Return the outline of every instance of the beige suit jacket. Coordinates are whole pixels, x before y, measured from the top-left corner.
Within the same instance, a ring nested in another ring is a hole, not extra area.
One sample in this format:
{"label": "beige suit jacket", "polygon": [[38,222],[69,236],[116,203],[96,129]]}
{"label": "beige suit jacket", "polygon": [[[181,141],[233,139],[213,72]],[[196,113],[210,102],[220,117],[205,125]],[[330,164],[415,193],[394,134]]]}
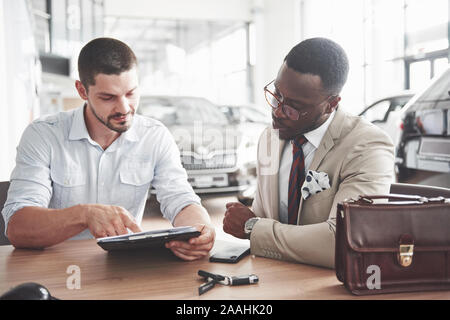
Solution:
{"label": "beige suit jacket", "polygon": [[268,128],[263,132],[258,143],[257,190],[252,209],[256,215],[262,218],[255,225],[251,234],[251,253],[255,255],[327,267],[334,268],[335,233],[337,204],[348,198],[355,198],[363,194],[389,194],[390,184],[394,182],[394,148],[390,138],[378,128],[360,117],[349,115],[339,108],[316,151],[309,170],[328,173],[331,188],[310,197],[306,200],[301,199],[297,225],[280,224],[278,212],[279,202],[278,170],[285,141],[279,139],[276,130]]}

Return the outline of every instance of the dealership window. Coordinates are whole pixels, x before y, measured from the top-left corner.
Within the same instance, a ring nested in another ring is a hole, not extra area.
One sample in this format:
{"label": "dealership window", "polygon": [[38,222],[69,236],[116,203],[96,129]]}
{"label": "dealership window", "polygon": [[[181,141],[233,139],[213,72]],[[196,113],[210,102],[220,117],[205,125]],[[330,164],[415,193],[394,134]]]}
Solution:
{"label": "dealership window", "polygon": [[218,104],[245,104],[253,101],[251,79],[251,68],[252,58],[250,51],[252,32],[248,23],[239,21],[211,21],[189,20],[143,19],[129,19],[125,17],[105,17],[105,35],[120,39],[130,45],[135,52],[139,62],[141,91],[143,95],[179,95],[204,97]]}
{"label": "dealership window", "polygon": [[[447,68],[449,55],[449,0],[405,0],[401,1],[383,0],[299,0],[302,4],[301,18],[303,22],[302,39],[319,36],[329,37],[342,45],[348,54],[350,62],[349,79],[342,93],[343,106],[348,108],[349,112],[357,113],[377,99],[408,89],[418,90],[429,82],[430,78]],[[335,17],[345,17],[345,19],[332,19],[329,15],[331,11]]]}
{"label": "dealership window", "polygon": [[93,38],[103,35],[103,0],[30,0],[33,15],[34,35],[42,68],[42,77],[39,95],[40,105],[39,113],[43,115],[74,108],[80,106],[82,102],[74,87],[74,78],[78,78],[77,63],[78,54],[83,44]]}
{"label": "dealership window", "polygon": [[[380,0],[376,1],[364,0],[303,0],[302,8],[303,30],[302,35],[303,39],[320,36],[327,37],[341,44],[349,57],[350,69],[348,80],[341,94],[343,107],[350,112],[357,114],[374,101],[387,95],[393,94],[403,89],[403,63],[401,59],[404,55],[403,34],[403,1]],[[324,13],[323,8],[328,8]],[[334,17],[346,17],[337,19]]]}
{"label": "dealership window", "polygon": [[405,50],[406,55],[416,55],[448,48],[448,0],[433,0],[432,2],[423,0],[406,0],[404,5],[405,15],[405,34],[407,43]]}
{"label": "dealership window", "polygon": [[32,10],[34,18],[34,27],[35,40],[37,48],[40,52],[49,52],[50,50],[50,15],[47,6],[48,5],[46,0],[35,0],[31,3],[33,7]]}
{"label": "dealership window", "polygon": [[43,65],[44,71],[61,74],[74,76],[76,70],[64,68],[47,70],[47,61],[56,65],[65,59],[67,67],[71,65],[69,61],[77,55],[83,43],[91,39],[103,35],[103,0],[31,0],[31,4],[33,11],[35,30],[34,34]]}
{"label": "dealership window", "polygon": [[449,52],[449,36],[448,32],[449,24],[449,0],[436,0],[432,2],[412,0],[405,0],[405,62],[405,84],[406,88],[414,90],[419,90],[428,84],[430,79],[447,68]]}
{"label": "dealership window", "polygon": [[434,60],[434,74],[437,75],[442,73],[448,66],[448,58],[446,57],[442,58],[438,58]]}
{"label": "dealership window", "polygon": [[425,87],[429,80],[431,75],[430,72],[430,61],[426,60],[422,61],[418,61],[410,64],[409,69],[410,67],[410,81],[409,85],[410,89],[417,91]]}

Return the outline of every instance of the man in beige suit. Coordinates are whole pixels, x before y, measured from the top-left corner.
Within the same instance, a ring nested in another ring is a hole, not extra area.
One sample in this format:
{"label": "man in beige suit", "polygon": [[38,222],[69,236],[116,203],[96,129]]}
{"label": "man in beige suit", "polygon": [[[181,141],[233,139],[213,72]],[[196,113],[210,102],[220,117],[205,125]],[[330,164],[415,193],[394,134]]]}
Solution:
{"label": "man in beige suit", "polygon": [[390,183],[394,182],[394,148],[389,137],[375,126],[359,117],[347,114],[339,107],[340,93],[348,75],[348,60],[342,48],[333,41],[322,38],[304,40],[290,51],[280,69],[276,79],[264,88],[268,103],[272,108],[272,128],[267,128],[261,136],[258,145],[257,190],[252,210],[239,203],[228,203],[224,219],[224,231],[237,237],[250,239],[251,253],[255,255],[333,268],[334,264],[336,207],[339,202],[365,194],[389,194]]}

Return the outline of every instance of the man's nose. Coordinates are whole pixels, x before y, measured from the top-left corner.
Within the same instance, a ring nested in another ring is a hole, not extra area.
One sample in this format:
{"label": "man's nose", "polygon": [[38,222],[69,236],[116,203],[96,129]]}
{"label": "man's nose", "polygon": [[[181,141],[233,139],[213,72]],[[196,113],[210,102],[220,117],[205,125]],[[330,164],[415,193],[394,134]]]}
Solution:
{"label": "man's nose", "polygon": [[282,118],[287,119],[287,117],[283,111],[282,108],[283,110],[283,104],[281,103],[279,103],[277,108],[274,108],[273,110],[273,114],[274,114],[276,118]]}
{"label": "man's nose", "polygon": [[121,97],[123,98],[120,98],[116,107],[116,110],[115,110],[117,113],[126,114],[130,111],[130,107],[128,99],[125,97]]}

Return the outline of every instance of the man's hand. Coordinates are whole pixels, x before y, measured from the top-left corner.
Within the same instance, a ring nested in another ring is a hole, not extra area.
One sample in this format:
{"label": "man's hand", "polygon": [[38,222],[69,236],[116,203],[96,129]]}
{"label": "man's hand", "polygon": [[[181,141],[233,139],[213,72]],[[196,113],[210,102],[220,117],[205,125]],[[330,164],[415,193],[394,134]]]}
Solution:
{"label": "man's hand", "polygon": [[248,239],[248,238],[244,231],[245,223],[247,220],[253,217],[256,217],[254,213],[246,206],[238,202],[232,202],[226,204],[226,210],[223,222],[223,228],[224,232],[228,233],[238,238],[244,239]]}
{"label": "man's hand", "polygon": [[173,253],[178,257],[184,260],[191,261],[195,260],[200,259],[208,255],[214,244],[215,236],[215,232],[214,227],[204,224],[194,224],[194,227],[202,233],[197,237],[189,239],[189,241],[171,241],[166,244],[166,248],[170,248]]}
{"label": "man's hand", "polygon": [[83,205],[86,224],[92,235],[96,238],[111,236],[122,235],[128,233],[127,228],[134,232],[142,232],[141,228],[136,223],[130,213],[124,208],[116,206],[96,204]]}

